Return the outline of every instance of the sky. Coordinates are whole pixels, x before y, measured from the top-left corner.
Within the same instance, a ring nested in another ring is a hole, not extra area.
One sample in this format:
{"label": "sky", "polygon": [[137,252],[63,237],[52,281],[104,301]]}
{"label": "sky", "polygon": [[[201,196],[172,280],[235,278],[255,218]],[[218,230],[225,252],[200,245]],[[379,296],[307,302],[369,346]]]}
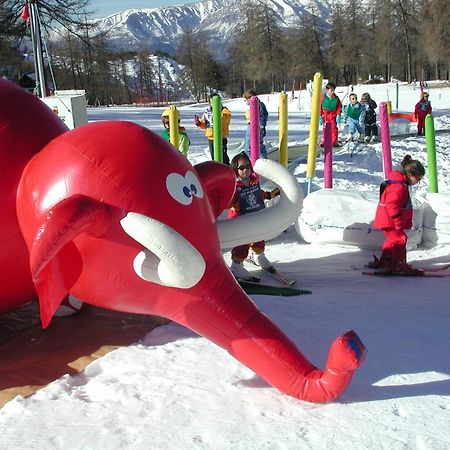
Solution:
{"label": "sky", "polygon": [[[266,254],[278,268],[297,280],[296,287],[312,290],[312,294],[292,297],[251,295],[251,299],[294,343],[307,358],[320,369],[324,366],[329,346],[333,339],[349,329],[354,329],[367,347],[367,358],[341,397],[329,404],[314,404],[292,398],[279,392],[214,344],[175,323],[158,327],[147,333],[144,328],[135,342],[118,348],[95,360],[79,373],[63,374],[31,396],[17,395],[0,408],[0,450],[44,449],[180,449],[349,450],[440,450],[450,447],[450,361],[448,354],[450,307],[448,285],[450,278],[380,278],[361,275],[363,265],[379,252],[379,247],[363,248],[356,245],[344,245],[343,239],[331,243],[317,231],[346,221],[350,225],[361,221],[359,202],[348,209],[342,201],[351,193],[376,194],[382,180],[381,143],[369,146],[360,145],[351,156],[352,144],[333,150],[333,189],[328,200],[316,201],[323,192],[323,157],[318,155],[311,194],[305,197],[298,223],[267,243]],[[428,202],[436,214],[434,239],[421,232],[418,247],[408,249],[408,261],[417,267],[435,267],[450,262],[450,244],[447,214],[450,207],[450,131],[436,136],[439,194],[428,195],[427,175],[412,191],[416,206]],[[133,120],[156,131],[160,130],[160,109],[124,107],[89,108],[89,120]],[[391,129],[392,135],[407,128],[411,136],[391,140],[392,161],[395,169],[406,153],[428,165],[424,138],[415,136],[415,125],[398,121]],[[289,144],[302,144],[308,139],[309,95],[303,91],[289,102]],[[179,108],[192,142],[189,159],[194,164],[207,160],[204,136],[196,131],[192,119],[205,105]],[[450,88],[435,88],[429,85],[436,129],[450,129]],[[232,112],[230,148],[237,149],[243,140],[245,106],[241,98],[225,102]],[[268,144],[276,145],[278,95],[260,95],[269,110]],[[354,87],[359,97],[366,90],[378,102],[394,99],[395,84]],[[411,111],[419,96],[419,91],[410,86],[400,85],[399,111]],[[289,170],[306,191],[306,162],[298,159],[289,165]],[[23,352],[37,361],[36,366],[49,364],[30,339]],[[247,266],[267,283],[274,283],[270,276]],[[68,328],[77,315],[54,320],[66,321]],[[338,88],[337,92],[343,100],[348,88]],[[305,225],[310,227],[311,242],[306,240]],[[314,213],[323,219],[308,220]],[[229,251],[223,257],[229,262]]]}
{"label": "sky", "polygon": [[118,1],[110,0],[91,0],[90,2],[92,10],[97,10],[93,17],[102,17],[128,9],[158,8],[162,7],[185,4],[198,2],[195,0],[185,1],[181,0],[129,0]]}

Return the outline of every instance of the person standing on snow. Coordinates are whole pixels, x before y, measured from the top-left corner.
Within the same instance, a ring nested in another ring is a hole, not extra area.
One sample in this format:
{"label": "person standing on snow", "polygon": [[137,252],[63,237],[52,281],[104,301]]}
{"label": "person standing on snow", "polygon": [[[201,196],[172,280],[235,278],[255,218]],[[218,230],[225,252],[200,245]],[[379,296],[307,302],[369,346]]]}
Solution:
{"label": "person standing on snow", "polygon": [[431,104],[429,100],[429,94],[425,92],[422,92],[420,101],[415,105],[415,110],[414,114],[418,122],[417,125],[417,135],[420,136],[424,135],[424,131],[425,119],[427,115],[432,113],[432,109]]}
{"label": "person standing on snow", "polygon": [[[211,100],[214,96],[218,96],[218,93],[212,93],[208,100],[209,105],[200,118],[196,114],[194,117],[194,122],[197,127],[204,129],[206,138],[208,139],[208,143],[211,156],[211,159],[214,160],[214,131],[212,107]],[[230,162],[227,151],[227,147],[230,121],[231,121],[231,112],[227,107],[222,105],[221,117],[222,135],[222,160],[224,164],[229,165]]]}
{"label": "person standing on snow", "polygon": [[[268,117],[268,112],[266,107],[264,103],[259,99],[259,136],[260,158],[267,158],[267,151],[264,142],[264,138],[266,135],[266,128]],[[246,152],[249,152],[250,146],[250,110],[248,109],[245,114],[247,124],[244,147]],[[248,90],[244,92],[243,97],[249,108],[250,106],[250,99],[258,94],[253,90]]]}
{"label": "person standing on snow", "polygon": [[[365,107],[360,104],[357,100],[356,94],[352,93],[349,97],[350,103],[344,108],[343,113],[343,117],[344,123],[348,123],[348,131],[349,133],[346,139],[347,142],[362,140],[364,123],[365,112]],[[354,137],[354,133],[358,133],[356,137]]]}
{"label": "person standing on snow", "polygon": [[365,130],[365,135],[364,142],[378,142],[378,128],[376,118],[376,113],[377,103],[371,98],[369,93],[363,93],[361,99],[361,104],[365,107],[366,111],[364,120]]}
{"label": "person standing on snow", "polygon": [[[341,120],[342,105],[339,97],[335,94],[336,86],[334,83],[330,82],[326,86],[326,92],[321,96],[320,113],[320,124],[323,125],[329,121],[332,125],[332,141],[333,147],[339,147],[338,136],[338,125]],[[325,132],[325,125],[323,129],[322,139],[320,145],[322,147],[324,146]]]}
{"label": "person standing on snow", "polygon": [[[231,162],[231,166],[236,176],[236,185],[234,194],[229,206],[228,218],[233,218],[242,215],[258,211],[266,207],[264,201],[280,195],[280,189],[276,188],[269,192],[261,189],[258,178],[254,172],[251,162],[247,153],[243,152],[234,156]],[[249,251],[251,251],[251,257],[255,263],[264,269],[269,271],[274,270],[272,263],[268,260],[264,253],[265,247],[265,240],[252,243],[246,244],[235,247],[231,250],[231,258],[232,262],[230,268],[236,278],[251,280],[251,276],[242,263],[249,255]]]}
{"label": "person standing on snow", "polygon": [[380,199],[377,209],[373,226],[382,230],[385,235],[385,240],[382,247],[382,253],[379,259],[375,256],[373,261],[368,264],[370,268],[380,268],[389,273],[401,275],[422,275],[423,271],[411,267],[406,261],[406,252],[407,236],[404,230],[412,228],[413,210],[408,187],[418,183],[426,173],[422,164],[417,160],[413,160],[410,155],[406,155],[401,163],[402,169],[398,171],[393,171],[388,174],[388,178],[380,186]]}
{"label": "person standing on snow", "polygon": [[[176,114],[178,125],[179,138],[178,143],[178,150],[186,157],[189,150],[190,140],[185,130],[186,129],[179,124],[181,119],[180,114],[178,110],[176,110]],[[170,142],[170,133],[169,114],[170,110],[168,108],[163,111],[161,118],[164,128],[164,129],[161,133],[161,137],[166,141]]]}

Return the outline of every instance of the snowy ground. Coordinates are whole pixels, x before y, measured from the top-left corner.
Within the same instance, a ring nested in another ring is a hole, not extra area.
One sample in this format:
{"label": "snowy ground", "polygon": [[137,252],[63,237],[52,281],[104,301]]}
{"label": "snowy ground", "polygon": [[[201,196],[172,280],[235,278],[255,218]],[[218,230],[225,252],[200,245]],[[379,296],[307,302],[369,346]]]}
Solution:
{"label": "snowy ground", "polygon": [[[17,397],[0,409],[0,449],[109,449],[331,449],[442,450],[450,448],[450,361],[448,354],[450,307],[449,296],[449,278],[388,278],[365,277],[349,267],[367,262],[374,252],[348,246],[307,244],[291,229],[267,244],[267,256],[295,278],[299,287],[312,289],[313,294],[296,297],[252,296],[255,302],[296,344],[313,363],[322,368],[331,340],[346,330],[355,328],[368,349],[367,359],[342,397],[331,404],[312,404],[287,397],[268,385],[218,347],[175,324],[157,328],[136,344],[119,349],[93,362],[78,376],[64,376],[28,398]],[[380,143],[351,158],[343,147],[333,157],[334,188],[376,191],[382,178]],[[158,130],[160,111],[132,107],[89,110],[90,120],[115,119],[132,120]],[[437,136],[437,157],[439,192],[450,193],[450,132]],[[431,88],[430,97],[434,110],[436,129],[450,128],[450,89]],[[289,103],[289,141],[302,142],[308,137],[308,110],[298,110],[298,97]],[[392,144],[393,166],[397,165],[407,152],[427,165],[424,138],[410,137]],[[190,160],[195,163],[204,159],[205,137],[191,125],[193,116],[201,107],[182,108],[182,117],[192,141]],[[450,261],[449,246],[413,249],[407,256],[415,265],[431,265]],[[229,102],[233,114],[231,142],[242,140],[244,127],[242,99]],[[387,89],[391,90],[390,99],[394,101],[395,85],[354,87],[358,95],[367,90],[377,102],[385,101]],[[408,86],[400,86],[399,110],[410,111],[418,98],[418,91]],[[269,141],[277,141],[276,97],[262,96],[270,112]],[[314,189],[323,188],[323,160],[318,157]],[[292,170],[303,186],[306,180],[306,165],[300,161]],[[416,195],[426,193],[428,181],[424,179],[415,190]]]}

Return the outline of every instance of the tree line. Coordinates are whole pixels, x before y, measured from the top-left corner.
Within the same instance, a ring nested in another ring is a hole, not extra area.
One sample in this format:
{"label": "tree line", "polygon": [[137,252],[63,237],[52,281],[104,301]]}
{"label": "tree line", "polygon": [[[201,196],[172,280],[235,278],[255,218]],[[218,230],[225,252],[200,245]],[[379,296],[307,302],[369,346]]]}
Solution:
{"label": "tree line", "polygon": [[[290,89],[293,80],[304,85],[318,71],[337,84],[353,84],[370,79],[388,81],[393,78],[410,82],[414,80],[449,79],[450,65],[450,9],[446,0],[349,0],[335,1],[331,6],[330,20],[326,23],[321,17],[318,4],[311,0],[307,5],[303,17],[289,29],[280,27],[277,12],[264,0],[247,0],[242,2],[242,17],[232,42],[228,46],[226,59],[219,62],[205,45],[205,35],[188,29],[183,30],[175,55],[151,52],[145,47],[118,52],[110,45],[108,33],[97,33],[87,11],[89,0],[38,1],[44,23],[61,26],[59,39],[52,39],[51,49],[53,74],[59,89],[85,89],[90,104],[161,103],[177,101],[190,93],[199,101],[205,98],[213,88],[237,97],[249,87],[260,92],[273,92]],[[19,20],[23,0],[0,1],[0,75],[11,78],[33,69],[32,62],[22,56],[23,40],[27,32],[25,21]],[[176,81],[170,81],[167,75],[167,62],[170,58],[183,67]]]}

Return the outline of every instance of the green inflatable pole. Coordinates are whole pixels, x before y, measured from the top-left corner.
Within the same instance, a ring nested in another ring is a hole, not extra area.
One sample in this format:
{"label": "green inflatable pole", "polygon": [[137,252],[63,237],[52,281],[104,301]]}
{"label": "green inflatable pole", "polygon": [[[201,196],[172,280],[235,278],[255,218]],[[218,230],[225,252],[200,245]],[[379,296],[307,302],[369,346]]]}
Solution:
{"label": "green inflatable pole", "polygon": [[221,99],[218,95],[212,96],[213,129],[213,136],[214,158],[215,161],[223,162],[222,143],[222,121],[221,117],[222,107]]}
{"label": "green inflatable pole", "polygon": [[427,152],[428,169],[429,183],[429,193],[437,193],[438,191],[437,175],[436,152],[435,137],[434,120],[432,115],[428,114],[425,119],[425,132]]}

